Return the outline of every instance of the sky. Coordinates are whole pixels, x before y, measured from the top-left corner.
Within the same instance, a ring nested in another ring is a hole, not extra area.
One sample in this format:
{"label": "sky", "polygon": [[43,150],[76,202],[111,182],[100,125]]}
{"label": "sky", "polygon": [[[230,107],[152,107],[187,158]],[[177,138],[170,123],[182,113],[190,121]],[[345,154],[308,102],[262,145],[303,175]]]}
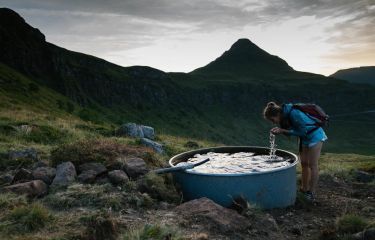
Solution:
{"label": "sky", "polygon": [[329,75],[340,69],[363,66],[375,66],[375,0],[73,0],[0,0],[0,7],[8,7],[19,13],[29,24],[41,30],[47,41],[70,50],[81,52],[99,57],[122,66],[144,65],[149,66],[168,72],[189,72],[199,67],[204,66],[218,57],[240,38],[247,38],[270,54],[279,56],[288,62],[295,70]]}

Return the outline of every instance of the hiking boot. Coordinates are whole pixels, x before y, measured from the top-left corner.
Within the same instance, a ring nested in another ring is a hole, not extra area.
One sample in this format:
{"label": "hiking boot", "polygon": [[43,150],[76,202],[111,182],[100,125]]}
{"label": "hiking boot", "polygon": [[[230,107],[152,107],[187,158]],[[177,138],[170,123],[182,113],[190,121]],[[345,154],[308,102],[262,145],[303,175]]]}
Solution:
{"label": "hiking boot", "polygon": [[303,193],[305,197],[307,201],[308,199],[308,201],[314,203],[312,202],[316,202],[315,195],[314,193],[310,191],[305,191],[307,192],[303,192]]}

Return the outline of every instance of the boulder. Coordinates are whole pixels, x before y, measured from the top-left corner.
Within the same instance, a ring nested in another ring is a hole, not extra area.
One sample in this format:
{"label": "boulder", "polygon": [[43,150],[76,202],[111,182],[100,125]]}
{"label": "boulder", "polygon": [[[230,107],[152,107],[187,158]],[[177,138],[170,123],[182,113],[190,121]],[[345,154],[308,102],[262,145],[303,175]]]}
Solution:
{"label": "boulder", "polygon": [[215,228],[220,231],[227,232],[233,232],[243,230],[249,227],[249,223],[248,219],[234,211],[235,210],[225,208],[217,204],[211,200],[207,198],[200,198],[186,202],[176,207],[175,210],[180,214],[194,221],[198,218],[206,222],[208,228]]}
{"label": "boulder", "polygon": [[10,184],[12,182],[13,178],[13,176],[11,174],[7,173],[0,176],[0,185],[6,184]]}
{"label": "boulder", "polygon": [[113,170],[108,173],[108,177],[111,183],[116,184],[122,184],[127,182],[128,180],[129,182],[129,178],[125,172],[121,170]]}
{"label": "boulder", "polygon": [[32,172],[33,179],[37,180],[41,180],[45,182],[47,185],[51,184],[53,180],[56,175],[56,169],[51,167],[39,167],[35,169]]}
{"label": "boulder", "polygon": [[78,177],[78,180],[83,183],[92,183],[94,182],[97,175],[97,172],[93,170],[85,170],[87,171],[83,171]]}
{"label": "boulder", "polygon": [[73,182],[75,181],[77,175],[76,170],[72,162],[64,162],[60,164],[59,164],[56,169],[56,175],[52,183],[53,186],[59,185],[60,186],[65,186],[69,185]]}
{"label": "boulder", "polygon": [[364,171],[363,171],[358,170],[354,172],[354,176],[357,181],[365,183],[371,182],[373,179],[374,181],[375,175]]}
{"label": "boulder", "polygon": [[28,196],[29,197],[37,197],[42,196],[46,194],[48,189],[46,184],[43,181],[39,180],[33,180],[33,181],[15,184],[2,188],[6,191],[10,191],[19,194],[24,194]]}
{"label": "boulder", "polygon": [[121,136],[126,136],[143,138],[144,136],[144,132],[143,134],[142,128],[141,126],[134,123],[128,123],[121,125],[119,129],[117,130],[117,134]]}
{"label": "boulder", "polygon": [[29,149],[19,150],[13,150],[9,151],[9,159],[12,160],[25,159],[36,160],[34,161],[38,160],[38,156],[37,151],[33,148],[27,148]]}
{"label": "boulder", "polygon": [[34,179],[33,178],[31,171],[23,168],[22,168],[18,170],[17,170],[13,178],[12,183],[12,184],[17,183],[26,182]]}
{"label": "boulder", "polygon": [[363,231],[352,235],[352,239],[357,240],[371,240],[375,239],[375,228],[373,227],[366,229]]}
{"label": "boulder", "polygon": [[160,154],[164,152],[163,145],[161,144],[146,138],[141,138],[141,144],[142,144],[153,149],[155,152],[160,153]]}
{"label": "boulder", "polygon": [[127,159],[124,165],[124,167],[125,171],[130,178],[134,179],[138,177],[147,173],[148,171],[148,169],[146,163],[143,159],[139,158],[131,158]]}
{"label": "boulder", "polygon": [[154,128],[153,128],[149,126],[143,126],[142,124],[141,128],[144,135],[144,138],[147,138],[153,140],[155,137],[155,133]]}
{"label": "boulder", "polygon": [[32,169],[35,169],[41,167],[48,167],[48,163],[43,161],[38,161],[36,162],[32,165]]}
{"label": "boulder", "polygon": [[97,176],[107,172],[107,168],[101,163],[91,162],[92,163],[87,163],[81,164],[78,168],[80,172],[90,171],[89,170],[96,172],[96,176]]}

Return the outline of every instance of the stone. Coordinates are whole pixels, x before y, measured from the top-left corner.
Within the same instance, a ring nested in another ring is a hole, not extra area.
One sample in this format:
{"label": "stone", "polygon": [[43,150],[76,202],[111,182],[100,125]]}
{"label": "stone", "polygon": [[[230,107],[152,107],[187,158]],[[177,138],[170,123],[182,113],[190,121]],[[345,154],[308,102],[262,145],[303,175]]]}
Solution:
{"label": "stone", "polygon": [[352,239],[355,240],[371,240],[375,239],[375,228],[373,227],[366,229],[363,231],[352,235]]}
{"label": "stone", "polygon": [[32,169],[35,169],[41,167],[48,167],[48,163],[47,163],[43,161],[39,161],[35,162],[32,166]]}
{"label": "stone", "polygon": [[108,173],[108,177],[111,183],[116,184],[122,184],[127,182],[128,180],[129,182],[129,178],[125,172],[121,170],[113,170]]}
{"label": "stone", "polygon": [[375,175],[364,171],[363,171],[358,170],[354,172],[354,176],[357,181],[365,183],[371,182],[373,179],[374,181]]}
{"label": "stone", "polygon": [[142,144],[153,149],[156,152],[162,154],[164,152],[163,145],[161,144],[146,138],[141,138],[141,144]]}
{"label": "stone", "polygon": [[13,180],[13,176],[11,174],[7,173],[0,176],[0,185],[6,184],[10,184]]}
{"label": "stone", "polygon": [[78,168],[80,172],[84,172],[90,170],[95,172],[96,174],[96,176],[103,174],[107,172],[107,168],[101,163],[93,162],[89,163],[87,163],[81,164]]}
{"label": "stone", "polygon": [[5,191],[10,191],[19,194],[24,194],[28,196],[29,197],[39,197],[44,195],[47,193],[48,189],[47,185],[42,181],[40,180],[34,180],[28,182],[20,183],[8,186],[3,188]]}
{"label": "stone", "polygon": [[38,160],[38,156],[37,151],[33,148],[27,148],[29,149],[19,150],[13,150],[9,151],[9,158],[10,160],[27,159],[34,160]]}
{"label": "stone", "polygon": [[65,186],[69,185],[75,181],[77,175],[76,170],[72,162],[64,162],[60,164],[59,164],[56,169],[56,175],[52,183],[53,186],[59,185],[60,186]]}
{"label": "stone", "polygon": [[83,171],[78,177],[78,180],[83,183],[91,183],[95,182],[95,181],[97,174],[98,173],[93,170],[85,170],[87,171]]}
{"label": "stone", "polygon": [[248,219],[234,211],[235,210],[225,208],[217,204],[211,200],[207,198],[203,197],[203,198],[192,200],[184,203],[176,207],[175,209],[177,212],[185,217],[191,218],[195,222],[197,217],[207,222],[207,228],[215,228],[220,231],[227,232],[233,232],[243,230],[249,227],[249,223]]}
{"label": "stone", "polygon": [[143,138],[144,136],[144,132],[143,134],[142,128],[141,126],[134,123],[127,123],[122,125],[121,125],[119,129],[116,131],[118,136],[126,136]]}
{"label": "stone", "polygon": [[17,183],[26,182],[34,179],[33,178],[31,171],[23,168],[22,168],[18,170],[17,170],[13,178],[12,183],[12,184]]}
{"label": "stone", "polygon": [[139,158],[131,158],[127,159],[124,165],[124,169],[127,174],[130,178],[135,179],[140,176],[145,174],[149,171],[148,170],[146,163],[143,159]]}
{"label": "stone", "polygon": [[37,180],[41,180],[45,182],[47,185],[51,184],[53,180],[56,175],[56,169],[51,167],[39,167],[35,169],[32,172],[33,179]]}
{"label": "stone", "polygon": [[147,138],[153,140],[155,137],[155,133],[154,128],[150,127],[151,126],[146,126],[142,125],[141,128],[144,135],[144,138]]}

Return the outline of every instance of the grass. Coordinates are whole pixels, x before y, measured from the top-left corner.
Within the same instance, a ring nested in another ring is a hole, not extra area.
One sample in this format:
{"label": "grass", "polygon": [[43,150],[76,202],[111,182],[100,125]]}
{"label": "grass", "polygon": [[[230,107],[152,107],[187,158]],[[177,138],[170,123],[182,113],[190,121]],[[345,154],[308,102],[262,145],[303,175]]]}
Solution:
{"label": "grass", "polygon": [[0,229],[9,233],[26,233],[36,231],[44,227],[53,219],[51,215],[47,209],[42,205],[38,203],[32,203],[32,204],[15,208],[5,217],[5,221],[1,225]]}
{"label": "grass", "polygon": [[336,226],[337,226],[337,230],[341,233],[347,234],[348,233],[356,233],[361,231],[366,228],[367,225],[368,227],[369,222],[364,218],[360,216],[351,214],[346,214],[337,219]]}
{"label": "grass", "polygon": [[157,224],[147,224],[139,228],[133,229],[124,234],[122,237],[123,240],[163,240],[167,239],[174,240],[182,240],[181,234],[174,228],[170,226],[168,226]]}

